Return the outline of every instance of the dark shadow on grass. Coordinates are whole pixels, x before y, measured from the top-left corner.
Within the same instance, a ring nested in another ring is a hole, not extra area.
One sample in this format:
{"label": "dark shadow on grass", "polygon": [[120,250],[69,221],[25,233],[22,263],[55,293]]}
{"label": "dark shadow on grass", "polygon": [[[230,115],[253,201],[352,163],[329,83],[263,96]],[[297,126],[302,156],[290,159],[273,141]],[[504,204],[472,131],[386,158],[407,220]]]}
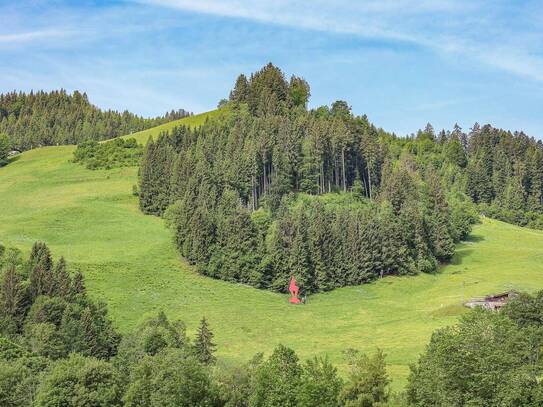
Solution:
{"label": "dark shadow on grass", "polygon": [[484,240],[486,239],[482,236],[478,235],[469,235],[465,240],[464,242],[476,243]]}
{"label": "dark shadow on grass", "polygon": [[458,265],[462,264],[462,260],[467,256],[471,254],[475,249],[472,244],[481,242],[485,240],[484,236],[476,235],[469,235],[465,240],[458,244],[456,248],[455,253],[449,264]]}
{"label": "dark shadow on grass", "polygon": [[455,254],[451,260],[448,264],[453,265],[461,265],[463,261],[464,258],[468,256],[472,253],[474,249],[465,247],[456,250]]}
{"label": "dark shadow on grass", "polygon": [[10,164],[14,162],[15,162],[20,159],[21,155],[22,154],[18,154],[9,158],[8,159],[8,164]]}

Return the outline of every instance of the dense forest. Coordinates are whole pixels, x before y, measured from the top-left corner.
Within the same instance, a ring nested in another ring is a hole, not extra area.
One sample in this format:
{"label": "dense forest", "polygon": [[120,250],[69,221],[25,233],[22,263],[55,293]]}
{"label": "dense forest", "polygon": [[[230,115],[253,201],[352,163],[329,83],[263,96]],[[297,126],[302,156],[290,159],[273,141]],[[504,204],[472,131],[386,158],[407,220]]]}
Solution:
{"label": "dense forest", "polygon": [[543,344],[543,291],[535,295],[521,294],[498,313],[477,309],[466,314],[457,325],[436,331],[425,351],[412,367],[406,391],[391,393],[385,354],[378,349],[370,356],[351,348],[343,350],[348,370],[342,375],[326,357],[314,357],[302,362],[292,349],[279,344],[267,358],[261,352],[244,363],[226,363],[217,356],[210,323],[203,317],[194,337],[190,338],[182,321],[172,321],[162,312],[144,319],[132,333],[120,335],[109,319],[106,306],[88,298],[82,273],[71,271],[63,257],[54,262],[48,247],[42,243],[35,243],[27,260],[23,260],[19,250],[0,246],[0,405],[13,407],[40,406],[173,406],[223,406],[227,407],[324,406],[332,407],[349,406],[539,406],[543,401],[542,369],[540,349]]}
{"label": "dense forest", "polygon": [[291,275],[295,276],[307,293],[367,282],[386,275],[402,275],[436,271],[439,263],[448,261],[454,253],[455,243],[465,238],[481,213],[530,227],[543,227],[543,145],[521,133],[511,133],[476,124],[467,135],[457,125],[452,131],[435,133],[431,125],[408,137],[398,137],[372,125],[365,116],[354,116],[346,102],[338,101],[330,106],[307,110],[310,88],[306,81],[294,76],[288,82],[278,68],[269,64],[248,78],[240,74],[224,108],[230,113],[221,120],[209,121],[199,128],[178,127],[150,141],[145,148],[140,170],[139,190],[140,206],[145,213],[165,216],[174,233],[179,252],[204,274],[229,281],[236,281],[262,288],[284,290]]}
{"label": "dense forest", "polygon": [[76,144],[85,140],[104,140],[146,129],[166,122],[184,117],[192,114],[182,109],[166,113],[164,116],[151,119],[142,118],[127,111],[121,112],[109,110],[103,111],[90,103],[86,94],[75,91],[70,95],[64,90],[48,92],[41,91],[28,93],[16,92],[0,94],[0,134],[4,133],[8,135],[11,148],[21,151],[43,146],[65,144]]}

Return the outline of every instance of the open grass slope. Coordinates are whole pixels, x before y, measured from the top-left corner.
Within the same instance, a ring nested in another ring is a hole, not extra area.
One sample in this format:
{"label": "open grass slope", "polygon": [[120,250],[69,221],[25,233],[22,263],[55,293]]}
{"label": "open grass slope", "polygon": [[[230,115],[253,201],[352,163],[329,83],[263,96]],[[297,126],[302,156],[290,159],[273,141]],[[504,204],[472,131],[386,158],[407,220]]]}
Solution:
{"label": "open grass slope", "polygon": [[223,108],[187,117],[173,121],[145,130],[123,136],[122,138],[135,138],[138,143],[145,144],[150,137],[156,138],[161,132],[168,131],[176,127],[184,125],[191,127],[196,127],[204,124],[206,120],[219,118],[227,112],[227,108]]}
{"label": "open grass slope", "polygon": [[435,329],[455,322],[463,311],[462,299],[512,288],[530,291],[543,288],[543,233],[485,219],[475,228],[470,241],[461,244],[452,264],[443,268],[440,274],[401,278],[386,278],[373,284],[339,289],[310,297],[306,306],[292,306],[287,301],[287,296],[201,277],[178,256],[162,220],[139,212],[137,198],[131,195],[132,186],[136,181],[136,168],[91,171],[70,162],[74,146],[42,148],[24,153],[14,162],[0,170],[0,241],[6,245],[20,247],[26,254],[35,240],[49,243],[55,257],[64,255],[72,267],[80,268],[84,272],[91,295],[108,303],[110,312],[117,326],[123,331],[133,329],[145,314],[164,310],[169,317],[183,319],[192,335],[201,317],[206,315],[216,335],[219,356],[228,361],[248,359],[258,351],[268,352],[280,342],[295,349],[302,358],[315,354],[325,354],[344,369],[342,350],[350,347],[372,352],[377,346],[385,350],[396,389],[404,384],[410,363],[414,362]]}

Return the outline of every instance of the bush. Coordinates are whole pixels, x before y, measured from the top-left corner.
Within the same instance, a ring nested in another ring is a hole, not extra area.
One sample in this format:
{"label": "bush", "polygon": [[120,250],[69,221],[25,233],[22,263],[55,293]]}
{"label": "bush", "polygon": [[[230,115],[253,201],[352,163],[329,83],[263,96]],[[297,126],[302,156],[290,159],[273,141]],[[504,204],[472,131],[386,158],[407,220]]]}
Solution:
{"label": "bush", "polygon": [[137,166],[143,154],[143,147],[137,144],[136,139],[124,139],[118,138],[111,141],[100,143],[93,141],[87,141],[79,144],[74,152],[73,162],[84,164],[87,169],[95,170],[98,169],[108,169],[122,167],[133,166]]}
{"label": "bush", "polygon": [[116,371],[110,363],[90,357],[84,357],[77,354],[73,354],[67,359],[59,361],[45,377],[39,386],[36,398],[36,407],[73,406],[121,406],[122,390],[120,379]]}
{"label": "bush", "polygon": [[218,389],[212,380],[208,371],[194,356],[182,349],[167,349],[154,356],[146,356],[138,364],[133,372],[132,379],[125,396],[125,403],[126,407],[135,406],[164,407],[178,407],[182,406],[191,407],[219,405],[219,399]]}

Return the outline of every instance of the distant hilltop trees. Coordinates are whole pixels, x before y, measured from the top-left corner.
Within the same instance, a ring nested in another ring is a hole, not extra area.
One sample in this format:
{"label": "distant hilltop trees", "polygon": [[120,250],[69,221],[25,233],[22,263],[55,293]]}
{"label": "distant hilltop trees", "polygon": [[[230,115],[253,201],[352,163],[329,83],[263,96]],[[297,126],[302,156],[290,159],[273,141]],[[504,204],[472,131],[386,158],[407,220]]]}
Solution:
{"label": "distant hilltop trees", "polygon": [[49,92],[40,91],[27,93],[15,92],[0,94],[0,132],[8,135],[12,149],[16,149],[21,151],[43,146],[69,144],[77,144],[86,140],[103,140],[143,130],[160,124],[187,116],[192,114],[182,109],[169,112],[163,116],[149,119],[141,117],[127,111],[121,112],[110,110],[104,111],[90,103],[86,94],[75,90],[71,95],[64,90],[56,90]]}

